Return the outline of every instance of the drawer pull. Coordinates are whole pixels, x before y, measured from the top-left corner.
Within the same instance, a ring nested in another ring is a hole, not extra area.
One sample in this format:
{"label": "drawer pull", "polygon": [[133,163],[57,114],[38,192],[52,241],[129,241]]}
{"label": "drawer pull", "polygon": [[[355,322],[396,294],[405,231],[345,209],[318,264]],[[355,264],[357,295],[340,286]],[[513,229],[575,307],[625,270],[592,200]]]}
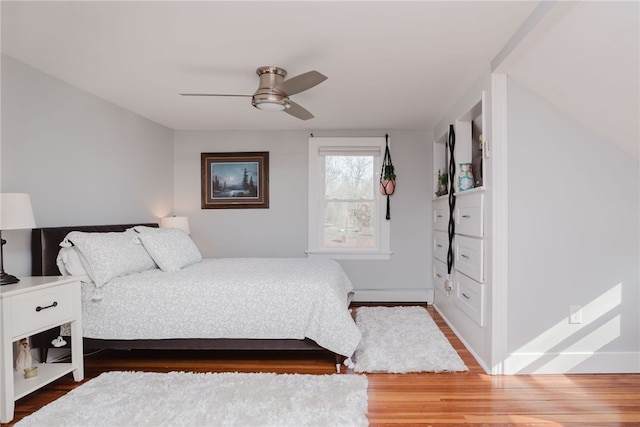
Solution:
{"label": "drawer pull", "polygon": [[39,306],[37,306],[35,310],[38,312],[42,311],[42,310],[50,308],[55,307],[58,305],[57,301],[54,301],[51,305],[43,307]]}
{"label": "drawer pull", "polygon": [[444,246],[440,244],[435,245],[439,248],[442,248]]}
{"label": "drawer pull", "polygon": [[461,217],[466,219],[472,217],[469,215],[462,215]]}
{"label": "drawer pull", "polygon": [[443,277],[439,274],[437,273],[436,273],[436,277],[441,278]]}
{"label": "drawer pull", "polygon": [[471,258],[469,256],[465,254],[461,254],[461,257],[467,259]]}
{"label": "drawer pull", "polygon": [[438,218],[442,218],[444,216],[440,214],[440,215],[435,216]]}
{"label": "drawer pull", "polygon": [[461,294],[465,299],[469,300],[471,298],[465,294],[466,293],[461,292]]}

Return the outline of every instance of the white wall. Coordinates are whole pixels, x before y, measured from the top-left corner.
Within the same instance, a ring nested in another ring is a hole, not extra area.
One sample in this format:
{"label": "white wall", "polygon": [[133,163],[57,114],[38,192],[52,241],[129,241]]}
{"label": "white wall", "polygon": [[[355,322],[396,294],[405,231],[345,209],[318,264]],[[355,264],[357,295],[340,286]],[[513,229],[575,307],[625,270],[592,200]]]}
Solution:
{"label": "white wall", "polygon": [[[640,276],[638,268],[640,257],[639,162],[600,138],[510,78],[508,86],[508,148],[509,166],[508,201],[509,217],[508,350],[507,373],[640,372]],[[568,324],[570,305],[583,306],[583,323]]]}
{"label": "white wall", "polygon": [[[172,210],[173,176],[172,130],[145,119],[43,73],[23,63],[3,55],[1,65],[2,125],[0,153],[1,157],[0,188],[2,192],[26,192],[30,194],[37,226],[87,225],[138,222],[153,222]],[[30,275],[30,232],[26,230],[4,231],[3,236],[8,242],[5,246],[5,269],[12,275]]]}
{"label": "white wall", "polygon": [[[189,215],[193,238],[205,257],[269,256],[282,257],[304,257],[307,246],[307,151],[309,133],[300,131],[272,131],[250,132],[228,131],[175,131],[175,166],[174,199],[175,215]],[[409,300],[416,294],[423,295],[430,286],[428,264],[431,235],[428,203],[430,199],[431,173],[430,135],[426,132],[410,131],[389,132],[392,158],[398,172],[398,187],[391,199],[391,244],[393,253],[391,261],[341,261],[362,299],[368,299],[384,290],[381,294],[390,300]],[[205,152],[239,152],[244,151],[268,151],[270,162],[270,209],[201,209],[200,184],[200,153]],[[366,133],[337,132],[324,132],[315,136],[347,136],[384,135],[384,130]]]}
{"label": "white wall", "polygon": [[[309,133],[300,131],[240,132],[236,131],[218,132],[172,131],[45,74],[7,56],[2,56],[2,101],[1,192],[27,192],[31,195],[37,226],[83,225],[151,221],[171,213],[190,216],[193,237],[205,256],[251,256],[304,257],[307,246],[307,143]],[[431,236],[429,212],[431,169],[430,133],[417,131],[389,131],[394,164],[399,173],[398,188],[391,200],[393,254],[391,261],[350,261],[342,264],[365,300],[378,297],[390,300],[409,301],[424,297],[430,285],[428,264]],[[209,151],[270,151],[270,209],[200,210],[200,153]],[[12,274],[27,276],[30,272],[30,232],[26,230],[6,231],[3,235],[9,242],[5,247],[5,269]],[[336,131],[317,136],[363,136],[361,132]],[[363,134],[384,135],[380,130]]]}

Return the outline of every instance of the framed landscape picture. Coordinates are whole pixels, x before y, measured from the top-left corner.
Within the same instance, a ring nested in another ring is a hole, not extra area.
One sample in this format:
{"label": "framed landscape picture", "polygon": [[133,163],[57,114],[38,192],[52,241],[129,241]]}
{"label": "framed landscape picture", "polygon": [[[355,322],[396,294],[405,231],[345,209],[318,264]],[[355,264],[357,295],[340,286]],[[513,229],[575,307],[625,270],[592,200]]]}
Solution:
{"label": "framed landscape picture", "polygon": [[257,208],[269,208],[269,152],[245,152],[225,153],[201,153],[201,209]]}

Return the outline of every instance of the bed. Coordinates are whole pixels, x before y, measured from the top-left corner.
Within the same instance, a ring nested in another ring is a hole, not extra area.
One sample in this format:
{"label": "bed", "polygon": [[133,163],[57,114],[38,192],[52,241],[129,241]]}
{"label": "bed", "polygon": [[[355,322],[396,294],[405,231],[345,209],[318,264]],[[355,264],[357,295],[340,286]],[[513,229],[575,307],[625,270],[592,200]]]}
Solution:
{"label": "bed", "polygon": [[[85,273],[91,276],[82,282],[83,332],[85,349],[102,349],[277,350],[322,350],[334,353],[338,372],[342,363],[354,353],[361,336],[348,308],[353,289],[349,280],[339,264],[331,260],[314,260],[303,258],[198,258],[199,252],[188,235],[178,229],[159,229],[156,224],[121,224],[114,225],[36,228],[32,232],[32,274],[38,276]],[[68,254],[80,253],[83,265],[80,272],[71,268],[79,260],[69,261]],[[124,274],[118,268],[127,263],[137,265],[124,268]],[[151,266],[143,254],[151,255]]]}

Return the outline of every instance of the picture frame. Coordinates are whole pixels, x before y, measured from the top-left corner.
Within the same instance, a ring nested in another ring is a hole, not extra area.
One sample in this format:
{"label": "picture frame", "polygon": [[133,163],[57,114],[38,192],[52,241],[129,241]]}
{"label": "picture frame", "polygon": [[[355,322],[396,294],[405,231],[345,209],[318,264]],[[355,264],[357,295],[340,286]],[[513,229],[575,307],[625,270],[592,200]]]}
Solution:
{"label": "picture frame", "polygon": [[223,152],[219,153],[201,153],[201,209],[207,209],[269,208],[269,152]]}

